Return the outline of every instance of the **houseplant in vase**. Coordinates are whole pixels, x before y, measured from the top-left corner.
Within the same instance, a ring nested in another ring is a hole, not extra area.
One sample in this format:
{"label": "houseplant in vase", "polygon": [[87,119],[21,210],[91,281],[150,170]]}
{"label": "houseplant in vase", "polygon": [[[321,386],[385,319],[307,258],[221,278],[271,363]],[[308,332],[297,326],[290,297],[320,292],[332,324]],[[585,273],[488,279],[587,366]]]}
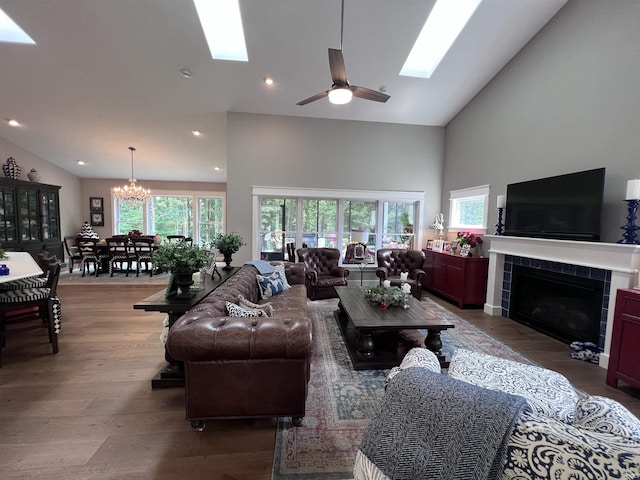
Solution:
{"label": "houseplant in vase", "polygon": [[[456,240],[458,241],[458,245],[461,249],[464,245],[468,244],[470,249],[474,249],[480,246],[483,242],[482,238],[478,235],[468,232],[457,232]],[[472,256],[471,251],[468,256]]]}
{"label": "houseplant in vase", "polygon": [[234,267],[231,267],[232,255],[238,251],[242,246],[246,245],[242,238],[239,234],[234,232],[226,234],[218,233],[212,242],[212,247],[216,248],[223,254],[225,263],[226,264],[223,270],[229,270]]}
{"label": "houseplant in vase", "polygon": [[209,265],[211,257],[209,249],[202,248],[191,245],[185,242],[179,242],[175,243],[168,243],[160,246],[152,255],[152,259],[155,266],[165,271],[170,271],[172,275],[167,292],[168,295],[172,294],[174,281],[177,287],[180,291],[179,297],[189,297],[193,295],[189,290],[193,282],[192,275],[204,266]]}

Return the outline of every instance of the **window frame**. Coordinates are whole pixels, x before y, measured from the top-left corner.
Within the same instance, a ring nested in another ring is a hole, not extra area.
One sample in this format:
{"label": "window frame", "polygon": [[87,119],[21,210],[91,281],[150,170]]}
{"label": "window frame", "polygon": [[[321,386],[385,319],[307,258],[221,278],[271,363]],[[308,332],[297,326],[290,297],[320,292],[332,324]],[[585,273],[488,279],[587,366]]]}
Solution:
{"label": "window frame", "polygon": [[[449,225],[446,227],[451,230],[466,231],[477,233],[486,234],[488,227],[488,214],[490,191],[490,185],[483,185],[479,186],[449,191]],[[460,221],[459,206],[460,202],[464,200],[469,200],[476,198],[483,198],[483,219],[481,225],[468,225],[464,224]]]}

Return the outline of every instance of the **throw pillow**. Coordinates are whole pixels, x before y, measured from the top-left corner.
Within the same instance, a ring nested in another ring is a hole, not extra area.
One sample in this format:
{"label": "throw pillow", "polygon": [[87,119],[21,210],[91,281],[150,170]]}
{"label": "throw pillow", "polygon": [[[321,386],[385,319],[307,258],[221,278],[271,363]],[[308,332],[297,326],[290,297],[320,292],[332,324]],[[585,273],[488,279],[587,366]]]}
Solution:
{"label": "throw pillow", "polygon": [[578,401],[575,412],[575,418],[573,424],[576,427],[624,437],[640,442],[640,420],[622,405],[614,400],[605,397],[597,396],[589,396]]}
{"label": "throw pillow", "polygon": [[526,398],[532,409],[537,412],[567,423],[572,423],[575,411],[575,406],[580,397],[568,380],[559,373],[536,366],[496,357],[478,352],[461,349],[456,349],[452,357],[448,372],[450,376],[469,383],[493,390],[499,390]]}
{"label": "throw pillow", "polygon": [[269,298],[291,288],[287,281],[283,265],[277,265],[275,269],[274,273],[268,276],[257,275],[257,282],[263,299]]}
{"label": "throw pillow", "polygon": [[273,307],[271,303],[257,304],[245,299],[243,295],[239,294],[238,297],[238,304],[243,307],[256,310],[261,310],[265,312],[267,317],[274,317],[274,311]]}
{"label": "throw pillow", "polygon": [[240,306],[227,301],[226,306],[229,317],[265,317],[267,316],[265,312],[261,310],[246,309]]}

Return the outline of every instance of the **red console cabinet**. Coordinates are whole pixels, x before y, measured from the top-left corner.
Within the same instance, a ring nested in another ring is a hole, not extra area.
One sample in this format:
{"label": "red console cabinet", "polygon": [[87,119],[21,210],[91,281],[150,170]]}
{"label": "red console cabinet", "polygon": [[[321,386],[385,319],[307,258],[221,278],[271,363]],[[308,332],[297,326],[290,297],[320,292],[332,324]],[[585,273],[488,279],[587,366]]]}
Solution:
{"label": "red console cabinet", "polygon": [[422,250],[425,254],[425,260],[423,268],[425,272],[423,287],[456,302],[461,309],[466,305],[481,305],[485,303],[486,295],[489,259],[482,257],[464,257],[443,253],[435,252],[431,250]]}
{"label": "red console cabinet", "polygon": [[607,372],[606,383],[617,389],[618,379],[630,385],[640,388],[640,291],[631,289],[618,289],[617,292],[609,362]]}

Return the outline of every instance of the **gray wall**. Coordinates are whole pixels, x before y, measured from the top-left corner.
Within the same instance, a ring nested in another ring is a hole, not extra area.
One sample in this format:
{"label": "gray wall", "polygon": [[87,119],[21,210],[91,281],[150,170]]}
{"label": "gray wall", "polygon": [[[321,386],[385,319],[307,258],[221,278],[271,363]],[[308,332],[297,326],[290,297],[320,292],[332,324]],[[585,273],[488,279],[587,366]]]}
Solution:
{"label": "gray wall", "polygon": [[250,260],[251,250],[252,186],[275,186],[369,190],[387,190],[426,191],[425,222],[430,222],[439,211],[444,140],[444,128],[348,121],[330,120],[236,113],[229,113],[227,121],[228,180],[227,185],[227,231],[238,231],[248,243],[234,258],[234,263]]}
{"label": "gray wall", "polygon": [[27,173],[34,167],[40,174],[40,183],[61,186],[60,197],[61,230],[63,235],[68,235],[78,232],[74,219],[81,217],[81,206],[78,201],[80,197],[81,183],[79,178],[63,169],[32,153],[0,137],[0,163],[4,163],[8,157],[13,157],[22,169],[20,179],[27,181]]}
{"label": "gray wall", "polygon": [[447,208],[449,190],[491,183],[491,226],[497,222],[495,195],[504,194],[508,183],[606,166],[605,203],[603,218],[603,241],[614,242],[622,238],[621,226],[626,224],[627,209],[624,200],[627,179],[640,178],[640,30],[640,0],[570,0],[557,15],[464,109],[446,128],[445,156],[442,197],[443,208]]}

